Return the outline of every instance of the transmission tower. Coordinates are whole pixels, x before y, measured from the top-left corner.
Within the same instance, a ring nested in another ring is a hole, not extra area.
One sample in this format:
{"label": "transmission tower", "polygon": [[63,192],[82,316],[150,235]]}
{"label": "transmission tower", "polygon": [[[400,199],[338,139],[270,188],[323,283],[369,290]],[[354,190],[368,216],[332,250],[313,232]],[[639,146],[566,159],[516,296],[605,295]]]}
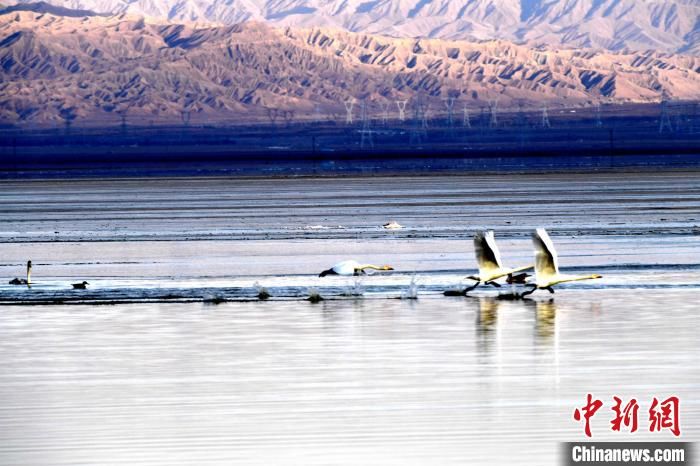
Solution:
{"label": "transmission tower", "polygon": [[321,123],[323,120],[323,115],[319,104],[315,104],[313,118],[316,123]]}
{"label": "transmission tower", "polygon": [[345,101],[344,103],[346,111],[346,124],[351,125],[353,122],[353,108],[355,104],[356,100],[353,98],[350,99]]}
{"label": "transmission tower", "polygon": [[601,106],[600,102],[596,102],[595,109],[595,125],[596,127],[601,128],[603,125],[601,111]]}
{"label": "transmission tower", "polygon": [[491,128],[496,128],[498,124],[497,117],[497,109],[498,101],[497,99],[493,99],[489,101],[489,113],[490,111],[489,126]]}
{"label": "transmission tower", "polygon": [[191,115],[191,113],[189,109],[183,109],[181,112],[181,117],[183,124],[187,127],[189,126]]}
{"label": "transmission tower", "polygon": [[362,128],[360,131],[361,139],[360,144],[360,148],[363,149],[367,146],[374,148],[373,136],[373,132],[371,129],[367,103],[363,100],[361,103],[361,114]]}
{"label": "transmission tower", "polygon": [[671,122],[669,112],[669,106],[668,101],[664,99],[661,103],[661,112],[659,130],[659,134],[663,133],[665,128],[667,128],[669,132],[673,132],[673,128]]}
{"label": "transmission tower", "polygon": [[282,117],[285,121],[285,125],[286,127],[290,127],[294,120],[295,115],[295,111],[293,110],[285,110],[283,111],[282,112]]}
{"label": "transmission tower", "polygon": [[523,148],[528,138],[528,123],[526,115],[523,108],[524,107],[522,102],[518,102],[518,110],[516,122],[519,132],[521,148],[522,146]]}
{"label": "transmission tower", "polygon": [[399,116],[399,120],[402,122],[406,121],[405,120],[405,111],[408,100],[397,100],[395,102],[398,108]]}
{"label": "transmission tower", "polygon": [[465,102],[463,109],[463,127],[470,128],[471,128],[470,114],[469,111],[467,104]]}
{"label": "transmission tower", "polygon": [[390,106],[389,102],[383,101],[380,102],[381,112],[381,117],[382,125],[385,126],[388,124],[389,116],[389,106]]}
{"label": "transmission tower", "polygon": [[551,128],[551,126],[548,114],[548,109],[547,104],[544,104],[542,108],[542,112],[541,125],[542,128]]}
{"label": "transmission tower", "polygon": [[71,127],[74,119],[75,120],[77,116],[74,107],[66,107],[62,105],[58,108],[59,116],[64,120],[65,130],[66,135],[70,134]]}
{"label": "transmission tower", "polygon": [[121,128],[122,136],[125,136],[127,132],[127,115],[128,109],[127,111],[126,109],[119,112],[121,123]]}
{"label": "transmission tower", "polygon": [[686,120],[684,117],[684,110],[682,106],[677,106],[673,113],[675,124],[675,129],[676,133],[680,133],[684,131],[685,127]]}
{"label": "transmission tower", "polygon": [[266,110],[269,121],[270,119],[271,126],[275,126],[276,121],[279,116],[279,109],[275,108],[267,107]]}
{"label": "transmission tower", "polygon": [[446,109],[446,115],[447,135],[450,139],[454,138],[454,122],[453,113],[455,101],[455,97],[448,97],[443,99]]}
{"label": "transmission tower", "polygon": [[414,111],[413,126],[410,133],[409,143],[413,145],[420,144],[426,140],[427,140],[427,124],[426,109],[422,101],[423,100],[417,100],[414,105],[413,109]]}
{"label": "transmission tower", "polygon": [[452,128],[454,125],[453,113],[455,101],[455,97],[449,97],[443,99],[447,112],[446,113],[446,123],[448,128]]}

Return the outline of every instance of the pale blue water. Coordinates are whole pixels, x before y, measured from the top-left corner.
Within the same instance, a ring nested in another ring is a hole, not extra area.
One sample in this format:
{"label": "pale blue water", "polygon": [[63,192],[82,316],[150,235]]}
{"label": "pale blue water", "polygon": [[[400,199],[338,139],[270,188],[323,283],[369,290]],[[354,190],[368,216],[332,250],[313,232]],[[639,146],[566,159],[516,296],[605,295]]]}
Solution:
{"label": "pale blue water", "polygon": [[[583,440],[582,428],[571,415],[589,391],[609,405],[613,395],[638,399],[643,407],[654,397],[680,396],[682,404],[682,433],[685,440],[696,440],[700,431],[700,385],[697,290],[572,290],[535,302],[506,302],[485,298],[437,298],[416,300],[359,299],[312,304],[304,302],[271,302],[208,304],[149,304],[105,306],[4,307],[0,313],[0,464],[472,464],[555,464],[559,441]],[[610,411],[594,417],[594,439],[671,440],[670,433],[645,434],[646,417],[640,417],[641,433],[616,435],[609,430]]]}

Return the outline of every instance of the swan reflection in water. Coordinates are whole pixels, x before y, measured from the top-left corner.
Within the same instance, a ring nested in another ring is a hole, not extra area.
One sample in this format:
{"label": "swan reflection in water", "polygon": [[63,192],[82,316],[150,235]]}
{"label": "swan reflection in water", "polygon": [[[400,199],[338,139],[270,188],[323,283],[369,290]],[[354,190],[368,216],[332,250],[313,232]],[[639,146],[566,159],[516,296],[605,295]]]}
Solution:
{"label": "swan reflection in water", "polygon": [[501,303],[493,297],[482,296],[478,298],[478,309],[476,315],[476,325],[477,331],[481,334],[486,334],[496,330],[497,324],[498,310]]}
{"label": "swan reflection in water", "polygon": [[557,306],[553,298],[545,301],[537,301],[525,300],[527,306],[534,306],[535,314],[535,331],[538,338],[542,340],[549,340],[555,335],[556,329],[556,322]]}
{"label": "swan reflection in water", "polygon": [[[508,301],[508,306],[517,306],[522,305],[528,311],[534,311],[534,325],[535,335],[540,343],[551,343],[553,338],[556,337],[557,327],[556,323],[557,313],[557,305],[554,299],[544,300],[545,301],[526,299],[521,301]],[[476,315],[476,327],[477,333],[481,336],[493,335],[498,333],[498,312],[503,302],[497,298],[493,297],[479,297]]]}

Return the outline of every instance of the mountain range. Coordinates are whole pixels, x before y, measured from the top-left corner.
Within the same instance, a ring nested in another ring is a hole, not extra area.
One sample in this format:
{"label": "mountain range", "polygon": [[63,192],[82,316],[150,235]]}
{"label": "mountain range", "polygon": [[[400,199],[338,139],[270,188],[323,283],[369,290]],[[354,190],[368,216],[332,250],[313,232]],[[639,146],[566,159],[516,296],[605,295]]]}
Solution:
{"label": "mountain range", "polygon": [[546,101],[553,105],[592,105],[598,102],[655,102],[665,97],[673,99],[698,99],[700,95],[700,57],[662,52],[624,52],[523,45],[501,40],[475,42],[459,40],[400,38],[328,28],[276,28],[256,21],[227,26],[182,24],[127,15],[107,16],[78,14],[50,8],[26,10],[10,8],[0,12],[0,120],[6,123],[80,121],[84,123],[116,122],[121,118],[178,122],[186,116],[201,120],[247,121],[296,115],[296,119],[327,118],[342,120],[345,115],[345,103],[356,102],[355,116],[363,102],[374,116],[389,108],[395,116],[397,101],[407,100],[409,113],[419,100],[428,113],[444,112],[446,103],[454,99],[456,112],[465,108],[475,113],[487,106],[513,108],[522,105],[538,108]]}
{"label": "mountain range", "polygon": [[[116,14],[129,13],[164,22],[203,22],[231,25],[246,21],[266,22],[275,26],[336,28],[351,31],[400,37],[466,40],[500,40],[537,45],[595,48],[602,48],[613,51],[633,50],[637,51],[654,50],[697,55],[700,51],[700,0],[694,0],[212,0],[48,0],[52,5],[79,10],[91,10],[98,13]],[[28,2],[32,0],[11,0],[10,4]]]}

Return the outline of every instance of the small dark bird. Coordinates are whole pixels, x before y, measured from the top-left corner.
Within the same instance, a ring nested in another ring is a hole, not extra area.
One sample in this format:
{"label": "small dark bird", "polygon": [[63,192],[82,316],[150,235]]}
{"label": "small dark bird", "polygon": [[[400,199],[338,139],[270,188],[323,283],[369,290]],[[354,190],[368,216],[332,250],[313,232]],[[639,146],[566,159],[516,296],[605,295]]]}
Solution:
{"label": "small dark bird", "polygon": [[73,289],[86,289],[89,284],[87,281],[83,281],[82,283],[76,283],[72,284]]}
{"label": "small dark bird", "polygon": [[509,284],[525,284],[527,279],[530,275],[526,273],[521,273],[519,274],[509,274],[507,277],[506,282]]}
{"label": "small dark bird", "polygon": [[27,262],[27,272],[26,279],[17,278],[17,277],[12,280],[8,281],[10,285],[31,285],[31,275],[32,265],[31,260]]}

